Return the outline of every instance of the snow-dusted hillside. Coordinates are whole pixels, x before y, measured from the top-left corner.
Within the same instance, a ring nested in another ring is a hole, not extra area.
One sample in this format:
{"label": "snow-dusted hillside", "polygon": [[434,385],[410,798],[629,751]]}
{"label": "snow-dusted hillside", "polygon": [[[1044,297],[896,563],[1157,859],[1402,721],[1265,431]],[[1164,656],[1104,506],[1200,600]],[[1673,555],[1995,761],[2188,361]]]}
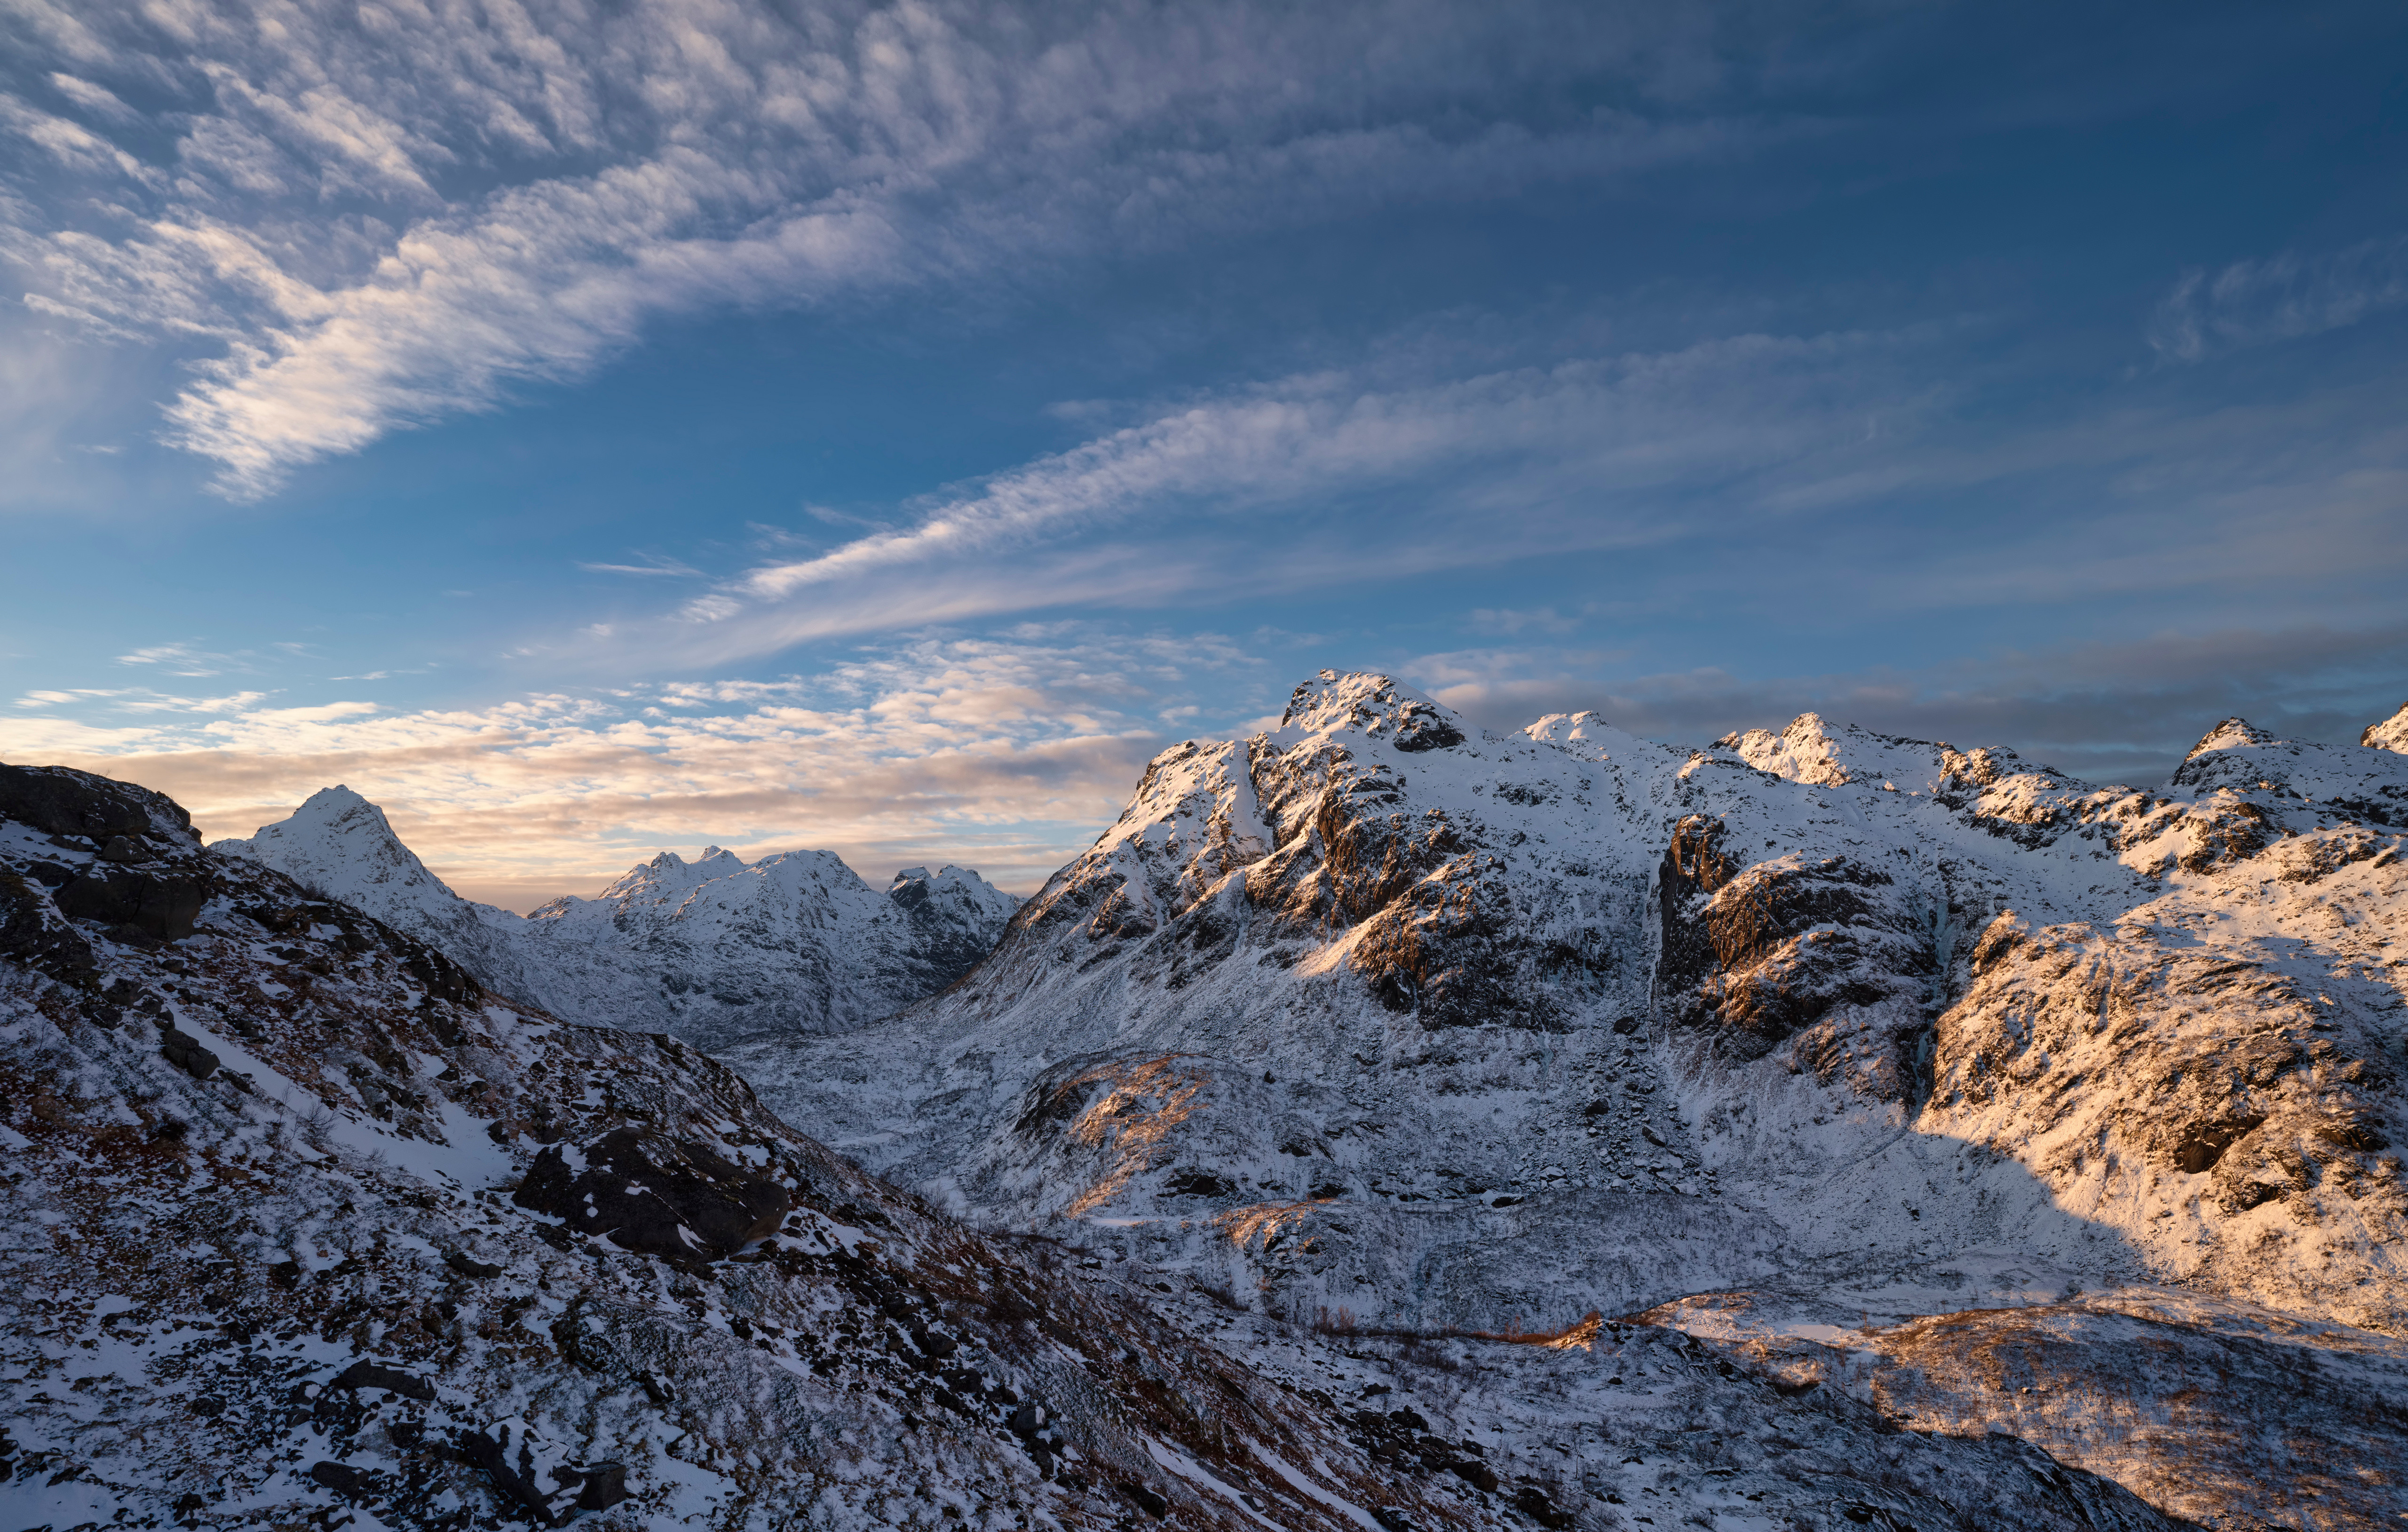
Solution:
{"label": "snow-dusted hillside", "polygon": [[1900,1432],[1849,1388],[1812,1386],[1750,1339],[1700,1339],[1657,1324],[1584,1324],[1561,1337],[1369,1337],[1287,1324],[1135,1261],[1073,1257],[1057,1243],[973,1230],[847,1164],[773,1117],[731,1071],[671,1039],[568,1025],[498,999],[431,947],[251,859],[202,856],[179,809],[152,793],[73,771],[0,769],[0,1526],[476,1527],[708,1528],[1285,1528],[1307,1532],[1707,1525],[2172,1531],[2130,1492],[2009,1438]]}
{"label": "snow-dusted hillside", "polygon": [[668,1032],[709,1048],[756,1031],[832,1032],[862,1025],[945,987],[994,947],[1018,902],[963,868],[905,868],[882,893],[871,888],[831,852],[803,851],[749,863],[715,847],[692,865],[668,852],[628,872],[595,899],[562,897],[527,917],[460,899],[401,842],[380,808],[340,785],[316,793],[289,818],[245,838],[213,842],[210,851],[251,858],[352,905],[445,952],[494,990],[579,1023]]}
{"label": "snow-dusted hillside", "polygon": [[[2274,740],[2234,722],[2212,730],[2165,793],[2092,786],[2013,755],[1870,735],[1811,717],[1689,752],[1638,740],[1584,714],[1494,737],[1383,677],[1327,673],[1299,688],[1279,729],[1248,740],[1184,745],[1155,759],[1122,818],[1023,909],[997,952],[953,991],[881,1025],[839,1038],[754,1042],[729,1056],[790,1120],[958,1207],[1143,1254],[1230,1283],[1254,1306],[1421,1327],[1632,1311],[1703,1292],[1758,1289],[1890,1316],[2072,1301],[2084,1291],[2179,1287],[2201,1303],[2264,1306],[2343,1325],[2394,1359],[2408,1311],[2399,1079],[2408,1049],[2407,756]],[[2375,1502],[2408,1511],[2408,1489],[2386,1481]]]}

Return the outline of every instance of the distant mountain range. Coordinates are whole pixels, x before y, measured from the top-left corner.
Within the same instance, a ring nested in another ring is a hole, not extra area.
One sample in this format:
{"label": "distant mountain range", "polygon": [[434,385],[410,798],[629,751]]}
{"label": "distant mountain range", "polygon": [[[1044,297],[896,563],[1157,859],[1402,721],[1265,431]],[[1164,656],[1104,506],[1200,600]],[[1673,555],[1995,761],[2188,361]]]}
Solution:
{"label": "distant mountain range", "polygon": [[714,846],[692,865],[666,851],[626,873],[594,898],[560,897],[526,917],[459,898],[398,838],[380,807],[337,785],[316,793],[289,817],[247,838],[212,842],[210,852],[251,858],[362,909],[451,955],[494,991],[576,1022],[664,1032],[710,1048],[752,1033],[849,1031],[938,991],[965,974],[997,940],[1019,902],[964,868],[905,868],[883,892],[873,889],[831,852],[796,851],[748,863]]}
{"label": "distant mountain range", "polygon": [[[2222,720],[2157,791],[2087,783],[2000,748],[1963,750],[1803,718],[1688,750],[1635,737],[1587,713],[1492,734],[1385,676],[1325,672],[1297,687],[1277,728],[1158,755],[1115,823],[1023,906],[955,868],[872,890],[826,852],[653,859],[604,893],[517,917],[452,896],[358,795],[331,788],[260,835],[199,852],[174,804],[79,772],[0,769],[0,1018],[17,1228],[83,1228],[0,1253],[23,1336],[139,1335],[107,1396],[67,1386],[80,1350],[25,1351],[10,1399],[27,1525],[89,1520],[66,1486],[108,1482],[133,1505],[198,1511],[176,1471],[91,1442],[186,1443],[244,1416],[244,1506],[364,1506],[396,1526],[507,1511],[762,1524],[804,1506],[832,1527],[942,1503],[968,1525],[1421,1527],[2387,1527],[2408,1513],[2408,709],[2336,748]],[[237,1314],[198,1341],[171,1314]]]}

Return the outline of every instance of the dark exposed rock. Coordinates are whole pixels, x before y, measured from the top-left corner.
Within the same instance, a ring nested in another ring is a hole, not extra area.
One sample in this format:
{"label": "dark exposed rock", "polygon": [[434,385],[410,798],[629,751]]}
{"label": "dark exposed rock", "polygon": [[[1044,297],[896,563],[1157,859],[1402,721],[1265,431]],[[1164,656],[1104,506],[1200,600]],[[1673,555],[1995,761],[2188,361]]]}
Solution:
{"label": "dark exposed rock", "polygon": [[71,918],[99,920],[165,940],[176,940],[190,935],[208,893],[204,881],[195,874],[176,871],[155,872],[119,867],[93,867],[59,891],[55,900],[60,910]]}
{"label": "dark exposed rock", "polygon": [[352,1364],[325,1386],[330,1390],[354,1391],[365,1388],[383,1389],[404,1397],[423,1401],[435,1398],[435,1388],[427,1380],[415,1374],[384,1367],[366,1359]]}
{"label": "dark exposed rock", "polygon": [[79,837],[104,842],[116,836],[159,834],[191,850],[194,840],[189,813],[164,795],[131,784],[68,768],[0,765],[0,814],[53,836]]}
{"label": "dark exposed rock", "polygon": [[202,1045],[199,1040],[179,1029],[170,1028],[162,1036],[161,1053],[172,1064],[198,1080],[208,1080],[220,1067],[221,1061],[218,1055]]}
{"label": "dark exposed rock", "polygon": [[2180,866],[2191,872],[2209,872],[2257,854],[2281,837],[2281,829],[2262,808],[2224,793],[2204,800],[2186,817],[2192,838],[2192,847],[2180,857]]}
{"label": "dark exposed rock", "polygon": [[575,1504],[578,1509],[592,1511],[607,1510],[630,1496],[626,1485],[626,1469],[622,1464],[602,1462],[586,1469],[584,1481]]}
{"label": "dark exposed rock", "polygon": [[[1919,1073],[1908,1038],[1920,1030],[1937,964],[1933,946],[1956,919],[1954,910],[1916,908],[1890,873],[1840,856],[1811,862],[1793,856],[1738,869],[1716,847],[1720,823],[1693,815],[1679,824],[1657,874],[1663,957],[1656,973],[1657,995],[1673,1021],[1712,1029],[1735,1057],[1758,1058],[1787,1038],[1799,1038],[1799,1062],[1826,1080],[1846,1071],[1879,1098],[1907,1095]],[[1876,1037],[1870,1053],[1851,1051],[1868,1027]]]}
{"label": "dark exposed rock", "polygon": [[1550,1531],[1573,1526],[1575,1520],[1572,1515],[1557,1507],[1543,1492],[1534,1486],[1525,1486],[1517,1491],[1512,1502],[1515,1508]]}
{"label": "dark exposed rock", "polygon": [[576,1234],[609,1238],[624,1248],[654,1253],[723,1257],[775,1231],[792,1203],[783,1184],[745,1170],[703,1145],[677,1140],[646,1128],[625,1126],[581,1149],[582,1169],[574,1170],[557,1145],[540,1153],[512,1199],[519,1205],[563,1219]]}
{"label": "dark exposed rock", "polygon": [[1446,1464],[1447,1469],[1483,1492],[1493,1492],[1498,1489],[1499,1482],[1495,1470],[1486,1464],[1476,1459],[1463,1458]]}
{"label": "dark exposed rock", "polygon": [[72,881],[77,875],[76,869],[61,864],[45,860],[34,860],[24,864],[22,870],[27,878],[48,889],[55,890]]}
{"label": "dark exposed rock", "polygon": [[457,1440],[462,1457],[488,1474],[497,1494],[509,1503],[532,1514],[541,1523],[548,1524],[554,1518],[552,1497],[538,1490],[530,1478],[509,1464],[503,1443],[480,1431],[463,1431]]}
{"label": "dark exposed rock", "polygon": [[1165,1195],[1221,1198],[1236,1196],[1240,1189],[1232,1181],[1199,1168],[1174,1171],[1165,1184]]}
{"label": "dark exposed rock", "polygon": [[70,983],[86,979],[97,966],[89,943],[30,882],[4,866],[0,866],[0,955]]}
{"label": "dark exposed rock", "polygon": [[333,1460],[322,1460],[312,1466],[308,1472],[309,1479],[345,1496],[357,1496],[371,1484],[372,1476],[369,1472]]}
{"label": "dark exposed rock", "polygon": [[444,1263],[451,1269],[464,1276],[482,1280],[488,1280],[501,1276],[505,1268],[499,1265],[478,1261],[458,1251],[446,1251],[443,1256]]}
{"label": "dark exposed rock", "polygon": [[2175,1147],[2173,1156],[2177,1167],[2187,1174],[2199,1174],[2212,1170],[2229,1147],[2265,1120],[2262,1115],[2245,1115],[2225,1121],[2195,1124],[2185,1132]]}
{"label": "dark exposed rock", "polygon": [[1167,1498],[1145,1485],[1128,1482],[1121,1486],[1122,1492],[1134,1503],[1150,1516],[1159,1519],[1168,1515],[1171,1505]]}

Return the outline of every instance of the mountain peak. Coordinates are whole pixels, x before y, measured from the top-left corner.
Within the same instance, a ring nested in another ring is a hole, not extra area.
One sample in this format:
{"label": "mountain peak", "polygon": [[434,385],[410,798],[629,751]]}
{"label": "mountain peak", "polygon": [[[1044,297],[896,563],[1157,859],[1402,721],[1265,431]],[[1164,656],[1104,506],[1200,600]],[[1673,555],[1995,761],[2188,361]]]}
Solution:
{"label": "mountain peak", "polygon": [[2403,703],[2400,709],[2385,721],[2369,726],[2361,735],[2361,746],[2408,754],[2408,703]]}
{"label": "mountain peak", "polygon": [[1953,752],[1945,744],[1879,734],[1852,723],[1834,724],[1816,712],[1805,711],[1794,718],[1778,735],[1760,729],[1734,732],[1713,741],[1715,749],[1736,754],[1751,766],[1795,781],[1824,786],[1872,783],[1905,791],[1923,791],[1947,774]]}
{"label": "mountain peak", "polygon": [[1400,752],[1414,752],[1463,745],[1468,734],[1459,716],[1437,702],[1383,674],[1326,670],[1296,687],[1281,721],[1278,732],[1303,735],[1352,732],[1383,739]]}
{"label": "mountain peak", "polygon": [[2279,743],[2278,736],[2251,724],[2237,715],[2225,718],[2210,728],[2185,757],[2186,762],[2212,752]]}
{"label": "mountain peak", "polygon": [[1586,759],[1605,761],[1650,752],[1680,754],[1670,747],[1633,735],[1615,726],[1595,711],[1584,710],[1572,713],[1544,715],[1520,731],[1527,738],[1562,749]]}

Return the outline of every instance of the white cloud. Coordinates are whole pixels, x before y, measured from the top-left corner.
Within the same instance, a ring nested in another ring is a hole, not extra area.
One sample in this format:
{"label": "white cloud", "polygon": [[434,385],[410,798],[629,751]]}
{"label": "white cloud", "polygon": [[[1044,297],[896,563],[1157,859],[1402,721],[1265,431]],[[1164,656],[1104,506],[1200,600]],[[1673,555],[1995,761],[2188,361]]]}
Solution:
{"label": "white cloud", "polygon": [[[1587,22],[1398,3],[1300,9],[1225,2],[1157,9],[773,7],[738,0],[602,8],[550,4],[409,12],[154,8],[88,14],[55,0],[22,0],[23,26],[68,117],[16,96],[0,103],[6,125],[50,156],[53,176],[0,223],[0,250],[27,270],[45,312],[106,333],[214,345],[166,409],[170,440],[218,462],[227,494],[265,494],[294,466],[446,414],[492,407],[518,381],[574,377],[637,337],[650,316],[715,305],[794,307],[935,283],[1020,279],[1033,266],[1102,249],[1175,247],[1213,231],[1315,218],[1398,197],[1489,198],[1514,187],[1728,156],[1796,129],[1758,108],[1722,117],[1667,82],[1701,79],[1716,29],[1644,16]],[[1650,111],[1533,108],[1572,84],[1617,84]],[[137,121],[111,83],[140,99],[177,95],[177,115]],[[157,129],[178,132],[173,156],[158,164]]]}
{"label": "white cloud", "polygon": [[172,643],[138,649],[116,657],[116,663],[127,666],[156,666],[169,674],[189,678],[205,678],[217,675],[228,667],[240,667],[239,657],[199,650],[187,643]]}
{"label": "white cloud", "polygon": [[2213,273],[2201,269],[2186,272],[2159,306],[2149,330],[2149,343],[2163,358],[2193,363],[2216,352],[2315,335],[2357,323],[2378,313],[2408,304],[2408,235],[2364,242],[2317,256],[2286,251],[2260,260],[2237,262]]}
{"label": "white cloud", "polygon": [[[1724,523],[1900,447],[1935,391],[1914,374],[1934,335],[1918,330],[1893,334],[1725,336],[1668,352],[1581,358],[1435,381],[1319,372],[1201,399],[922,505],[910,525],[878,530],[810,557],[767,563],[680,608],[679,621],[616,624],[623,640],[687,663],[722,664],[826,637],[937,622],[955,623],[1064,603],[1130,606],[1244,586],[1260,594],[1684,537],[1669,499],[1714,488]],[[1859,422],[1877,402],[1901,422],[1891,439],[1867,444]],[[1230,535],[1234,518],[1268,537]]]}
{"label": "white cloud", "polygon": [[563,892],[590,892],[652,851],[718,842],[752,855],[805,846],[834,849],[873,880],[907,864],[957,862],[1017,889],[1032,888],[1113,818],[1161,735],[1160,709],[1192,719],[1199,697],[1259,709],[1260,671],[1243,652],[1213,636],[1133,637],[1057,624],[982,638],[926,637],[869,651],[810,680],[700,681],[616,689],[616,694],[538,694],[483,708],[398,710],[354,699],[269,709],[262,694],[177,700],[148,694],[51,690],[19,699],[40,713],[0,718],[0,757],[75,765],[162,789],[186,805],[210,838],[248,834],[321,787],[341,780],[388,808],[406,839],[463,892],[527,906]]}
{"label": "white cloud", "polygon": [[645,577],[667,577],[689,578],[698,577],[702,572],[675,559],[658,558],[643,564],[612,564],[578,561],[575,566],[580,570],[592,573],[609,573]]}

